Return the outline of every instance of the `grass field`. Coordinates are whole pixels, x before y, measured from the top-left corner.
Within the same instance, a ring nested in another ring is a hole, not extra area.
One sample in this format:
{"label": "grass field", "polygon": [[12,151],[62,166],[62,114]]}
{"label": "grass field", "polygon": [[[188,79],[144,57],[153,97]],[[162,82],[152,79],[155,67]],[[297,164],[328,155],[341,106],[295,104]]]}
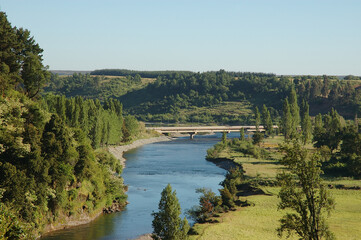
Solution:
{"label": "grass field", "polygon": [[[264,190],[268,192],[272,192],[273,196],[261,195],[250,196],[242,198],[252,202],[256,205],[251,207],[238,208],[237,211],[231,211],[222,215],[221,217],[216,219],[221,223],[216,223],[196,224],[195,229],[199,234],[191,237],[191,239],[207,240],[226,239],[262,239],[266,240],[275,239],[279,239],[276,230],[279,224],[278,219],[281,218],[284,212],[277,210],[277,205],[279,201],[276,194],[280,189],[276,187],[266,187]],[[331,193],[335,199],[336,203],[335,209],[328,220],[331,231],[333,231],[337,239],[360,239],[361,233],[361,191],[353,190],[342,190],[332,189]],[[298,239],[296,235],[289,239]],[[286,237],[281,238],[286,240]]]}
{"label": "grass field", "polygon": [[[277,235],[276,229],[279,225],[279,220],[286,211],[278,211],[277,206],[279,202],[277,195],[280,189],[279,187],[261,187],[268,195],[254,195],[245,197],[241,197],[241,200],[248,200],[255,204],[254,206],[244,207],[240,207],[235,211],[231,211],[222,214],[217,219],[220,223],[214,223],[196,224],[194,228],[198,235],[192,235],[191,239],[203,240],[230,239],[262,239],[266,240],[273,239],[280,239]],[[361,190],[329,189],[336,202],[335,208],[328,219],[330,229],[335,235],[337,239],[348,239],[352,240],[361,239]],[[271,179],[275,179],[276,174],[283,168],[277,161],[281,156],[276,150],[276,145],[282,142],[282,137],[276,137],[273,139],[268,139],[262,144],[266,148],[271,149],[271,159],[257,159],[243,156],[242,154],[228,150],[221,153],[221,157],[228,157],[243,165],[246,177],[250,178]],[[334,185],[341,184],[349,187],[354,186],[361,186],[361,181],[357,180],[342,178],[337,179],[325,179],[325,183]],[[290,239],[299,239],[294,234]],[[282,239],[286,239],[285,235]]]}

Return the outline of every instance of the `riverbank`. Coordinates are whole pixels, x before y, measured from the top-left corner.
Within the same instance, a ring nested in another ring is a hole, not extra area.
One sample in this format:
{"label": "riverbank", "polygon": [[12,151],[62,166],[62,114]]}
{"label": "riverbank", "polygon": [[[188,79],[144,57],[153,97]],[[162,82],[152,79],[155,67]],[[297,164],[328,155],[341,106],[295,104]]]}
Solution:
{"label": "riverbank", "polygon": [[65,229],[78,226],[81,225],[87,224],[94,220],[98,217],[103,213],[103,208],[102,210],[101,208],[96,211],[95,211],[91,214],[86,213],[82,214],[79,216],[75,217],[71,216],[69,217],[65,216],[60,220],[55,223],[51,223],[45,226],[45,227],[42,233],[41,237],[45,237],[53,232],[58,230]]}
{"label": "riverbank", "polygon": [[131,144],[125,145],[120,146],[108,147],[108,151],[115,157],[120,161],[124,169],[126,160],[123,156],[124,152],[128,151],[135,148],[139,147],[143,145],[149,144],[157,142],[171,141],[172,138],[165,136],[159,136],[161,137],[156,137],[145,139],[140,139],[133,142]]}
{"label": "riverbank", "polygon": [[[93,221],[105,212],[103,208],[99,208],[99,209],[95,211],[91,214],[85,213],[75,216],[69,216],[71,217],[66,216],[62,217],[59,221],[46,225],[42,233],[41,237],[45,237],[49,235],[53,232],[58,230],[65,229],[82,225],[87,224]],[[109,147],[108,151],[119,160],[124,168],[126,159],[123,156],[124,152],[128,151],[146,144],[165,141],[170,141],[171,137],[161,136],[159,137],[155,137],[144,139],[140,139],[135,141],[130,144],[121,146]],[[144,239],[144,235],[142,239]]]}

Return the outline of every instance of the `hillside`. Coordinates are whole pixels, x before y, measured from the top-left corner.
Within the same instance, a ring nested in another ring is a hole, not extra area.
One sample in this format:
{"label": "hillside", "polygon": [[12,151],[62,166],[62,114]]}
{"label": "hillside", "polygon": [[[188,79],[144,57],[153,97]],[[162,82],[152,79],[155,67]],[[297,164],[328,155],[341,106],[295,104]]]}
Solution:
{"label": "hillside", "polygon": [[[222,70],[215,72],[194,73],[188,72],[141,72],[126,70],[119,70],[118,74],[132,74],[127,76],[99,76],[75,74],[67,77],[53,75],[52,79],[46,90],[68,96],[80,95],[89,98],[96,98],[103,100],[110,97],[119,99],[124,107],[124,112],[135,115],[140,120],[153,122],[176,123],[193,123],[208,124],[212,123],[229,124],[251,124],[253,120],[252,113],[256,105],[261,108],[264,103],[270,110],[273,119],[276,124],[281,114],[282,102],[288,95],[291,88],[295,89],[299,97],[299,102],[306,100],[310,105],[310,112],[312,116],[330,111],[333,106],[339,113],[347,119],[353,119],[355,114],[359,114],[360,96],[361,91],[359,87],[361,83],[358,77],[353,78],[348,76],[342,81],[336,76],[277,76],[273,74],[255,73],[226,72]],[[112,72],[106,71],[101,73],[111,74]],[[144,78],[151,76],[155,78]]]}

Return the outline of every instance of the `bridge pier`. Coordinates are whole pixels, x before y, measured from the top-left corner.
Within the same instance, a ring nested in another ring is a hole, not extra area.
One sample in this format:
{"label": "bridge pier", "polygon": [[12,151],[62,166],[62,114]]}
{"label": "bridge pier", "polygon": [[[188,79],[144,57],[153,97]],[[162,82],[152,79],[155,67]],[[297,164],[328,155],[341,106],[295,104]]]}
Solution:
{"label": "bridge pier", "polygon": [[189,132],[188,134],[190,135],[190,139],[193,139],[194,137],[195,134],[196,136],[197,132]]}

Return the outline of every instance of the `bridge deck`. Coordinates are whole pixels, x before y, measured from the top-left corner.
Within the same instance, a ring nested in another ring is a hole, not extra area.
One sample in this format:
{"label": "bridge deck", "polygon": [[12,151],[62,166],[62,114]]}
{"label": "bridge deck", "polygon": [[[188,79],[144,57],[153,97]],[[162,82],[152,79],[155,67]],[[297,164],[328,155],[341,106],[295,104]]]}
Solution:
{"label": "bridge deck", "polygon": [[[149,130],[153,130],[162,133],[172,133],[176,132],[181,133],[187,133],[208,132],[234,132],[239,131],[243,128],[245,130],[251,131],[257,130],[255,126],[248,125],[250,126],[195,126],[175,127],[150,127],[146,128]],[[259,131],[264,131],[264,127],[263,126],[259,126]],[[279,128],[275,124],[274,128]]]}

